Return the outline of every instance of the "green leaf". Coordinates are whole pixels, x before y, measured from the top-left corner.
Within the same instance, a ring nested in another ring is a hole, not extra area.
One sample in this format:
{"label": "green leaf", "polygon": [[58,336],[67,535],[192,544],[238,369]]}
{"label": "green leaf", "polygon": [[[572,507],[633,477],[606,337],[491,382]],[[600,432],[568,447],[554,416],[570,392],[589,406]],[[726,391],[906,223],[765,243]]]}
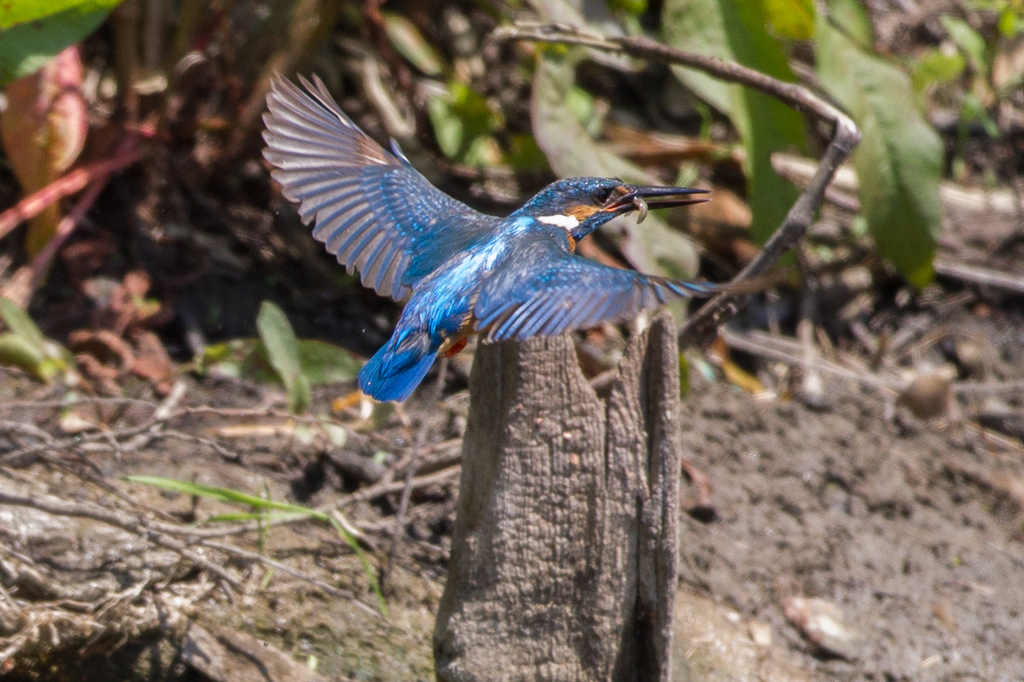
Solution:
{"label": "green leaf", "polygon": [[1011,39],[1024,32],[1024,7],[1019,6],[1015,8],[1012,3],[1008,3],[1000,9],[997,25],[1000,35],[1005,38]]}
{"label": "green leaf", "polygon": [[[673,73],[700,96],[721,111],[729,113],[741,135],[747,151],[745,170],[748,182],[747,195],[753,217],[750,234],[759,242],[765,241],[780,224],[798,195],[796,188],[776,173],[771,164],[771,154],[781,151],[804,151],[806,136],[801,116],[774,98],[746,88],[717,81],[712,85],[689,70],[673,67]],[[738,62],[784,81],[796,81],[778,42],[764,29],[767,18],[759,2],[726,0],[666,0],[663,15],[663,36],[670,45],[705,55]]]}
{"label": "green leaf", "polygon": [[941,233],[941,212],[938,193],[943,159],[942,141],[921,115],[913,95],[909,78],[897,68],[859,48],[856,44],[826,21],[819,21],[816,27],[817,69],[822,86],[850,112],[864,134],[853,154],[860,181],[860,197],[871,235],[880,251],[913,286],[925,286],[933,277],[932,261],[936,242]]}
{"label": "green leaf", "polygon": [[231,489],[156,476],[142,475],[135,475],[122,477],[126,482],[137,483],[172,491],[233,504],[239,504],[263,510],[273,510],[290,513],[299,514],[320,520],[329,522],[331,518],[328,514],[299,505],[275,501]]}
{"label": "green leaf", "polygon": [[637,17],[645,13],[648,8],[648,4],[647,0],[608,0],[608,5],[612,10],[625,13]]}
{"label": "green leaf", "polygon": [[245,512],[217,514],[201,520],[199,523],[223,523],[251,521],[258,521],[270,524],[287,522],[311,517],[307,510],[302,512],[277,512],[271,511],[244,513]]}
{"label": "green leaf", "polygon": [[70,357],[63,347],[45,337],[30,316],[14,302],[6,298],[0,297],[0,316],[11,332],[0,335],[0,364],[16,365],[48,383],[70,367]]}
{"label": "green leaf", "polygon": [[[771,162],[772,154],[783,151],[803,153],[805,149],[806,133],[801,115],[776,99],[748,88],[736,88],[739,104],[734,120],[743,137],[747,151],[745,166],[748,182],[747,197],[752,213],[751,234],[758,243],[764,243],[782,222],[799,194],[795,187],[776,173]],[[728,42],[735,59],[742,64],[784,81],[797,81],[779,45],[765,30],[765,17],[756,3],[719,0]]]}
{"label": "green leaf", "polygon": [[448,94],[435,96],[428,103],[428,111],[438,144],[444,154],[450,158],[469,164],[490,165],[497,161],[490,154],[481,156],[479,140],[488,138],[495,130],[501,127],[501,117],[492,109],[484,97],[463,83],[451,81]]}
{"label": "green leaf", "polygon": [[[662,38],[667,44],[702,55],[728,59],[733,57],[726,37],[724,24],[717,0],[665,0],[661,18]],[[699,97],[722,113],[731,117],[733,113],[733,85],[710,76],[700,71],[680,66],[672,66],[671,70],[676,77]]]}
{"label": "green leaf", "polygon": [[110,12],[122,0],[6,0],[0,3],[0,88],[15,79],[32,74],[68,46],[78,42],[93,32]]}
{"label": "green leaf", "polygon": [[47,343],[46,339],[38,327],[25,310],[9,299],[0,296],[0,314],[11,332],[23,338],[32,345],[42,354]]}
{"label": "green leaf", "polygon": [[510,135],[507,161],[515,170],[539,172],[549,170],[549,165],[543,152],[539,147],[533,135],[529,133],[520,133]]}
{"label": "green leaf", "polygon": [[104,10],[108,12],[118,5],[122,0],[7,0],[0,4],[0,30],[16,25],[35,21],[67,11],[91,12]]}
{"label": "green leaf", "polygon": [[940,20],[948,35],[968,59],[972,69],[975,73],[984,76],[988,75],[990,68],[987,45],[985,39],[966,22],[953,16],[943,15]]}
{"label": "green leaf", "polygon": [[281,309],[269,301],[263,301],[257,320],[257,328],[271,365],[284,383],[288,394],[288,410],[298,415],[307,409],[311,401],[310,383],[303,373],[298,346],[298,340],[292,327]]}
{"label": "green leaf", "polygon": [[861,0],[828,0],[827,5],[829,16],[833,24],[861,47],[872,51],[875,39],[874,28]]}
{"label": "green leaf", "polygon": [[[235,339],[222,343],[205,346],[199,359],[198,366],[200,372],[214,372],[237,379],[244,375],[242,369],[246,360],[252,353],[254,348],[257,344],[261,345],[258,339],[246,338],[248,339]],[[277,381],[276,373],[273,378]]]}
{"label": "green leaf", "polygon": [[947,53],[939,49],[933,49],[924,53],[914,66],[911,78],[913,86],[916,92],[924,92],[933,87],[947,83],[956,79],[962,74],[966,66],[966,60],[960,52]]}
{"label": "green leaf", "polygon": [[303,339],[298,342],[299,357],[302,369],[302,374],[306,376],[311,386],[348,381],[354,379],[364,363],[350,352],[335,345],[323,341],[310,339]]}
{"label": "green leaf", "polygon": [[437,76],[442,73],[443,65],[441,58],[434,49],[426,40],[414,24],[406,18],[391,12],[382,12],[385,30],[392,44],[398,52],[424,74],[428,76]]}
{"label": "green leaf", "polygon": [[[241,377],[260,382],[275,382],[283,380],[271,364],[264,344],[260,339],[246,338],[208,346],[204,350],[200,366],[207,371],[214,370],[226,376]],[[353,380],[364,362],[347,350],[323,341],[311,339],[299,339],[297,343],[302,374],[306,376],[310,386],[315,386]]]}
{"label": "green leaf", "polygon": [[52,380],[56,373],[46,361],[45,357],[36,347],[23,337],[13,333],[0,333],[0,364],[18,367],[48,382]]}
{"label": "green leaf", "polygon": [[[642,184],[657,184],[656,180],[637,167],[596,144],[575,117],[567,112],[565,98],[574,85],[574,60],[586,54],[575,50],[567,57],[560,57],[549,52],[542,53],[538,60],[533,86],[532,105],[535,138],[556,174],[562,177],[587,176],[617,177],[629,183]],[[692,277],[696,273],[697,263],[696,253],[690,240],[680,232],[673,230],[652,214],[642,225],[636,225],[635,217],[626,217],[615,221],[628,235],[623,251],[634,266],[644,272],[684,278]]]}
{"label": "green leaf", "polygon": [[447,158],[455,158],[463,147],[464,131],[464,124],[454,112],[445,96],[440,95],[430,99],[428,103],[428,114],[432,124],[438,145]]}
{"label": "green leaf", "polygon": [[577,86],[573,86],[565,94],[564,103],[567,110],[580,122],[587,134],[593,137],[599,136],[604,126],[604,118],[599,110],[596,102],[592,95],[585,90]]}
{"label": "green leaf", "polygon": [[761,0],[768,24],[776,35],[786,38],[798,40],[807,40],[813,36],[814,26],[814,8],[812,0]]}
{"label": "green leaf", "polygon": [[986,108],[977,95],[973,93],[969,92],[964,95],[961,110],[961,126],[966,127],[976,122],[982,126],[988,136],[994,139],[1000,138],[1001,132],[998,124],[991,118]]}

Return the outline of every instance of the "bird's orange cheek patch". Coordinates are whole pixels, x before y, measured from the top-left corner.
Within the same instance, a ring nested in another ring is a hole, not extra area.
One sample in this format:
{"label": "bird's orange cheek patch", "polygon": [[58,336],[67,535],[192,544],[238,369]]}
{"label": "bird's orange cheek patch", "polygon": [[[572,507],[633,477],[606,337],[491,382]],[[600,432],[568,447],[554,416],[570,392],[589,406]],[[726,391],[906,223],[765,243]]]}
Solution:
{"label": "bird's orange cheek patch", "polygon": [[582,223],[597,212],[599,210],[595,207],[586,205],[579,205],[568,209],[567,214],[572,216]]}

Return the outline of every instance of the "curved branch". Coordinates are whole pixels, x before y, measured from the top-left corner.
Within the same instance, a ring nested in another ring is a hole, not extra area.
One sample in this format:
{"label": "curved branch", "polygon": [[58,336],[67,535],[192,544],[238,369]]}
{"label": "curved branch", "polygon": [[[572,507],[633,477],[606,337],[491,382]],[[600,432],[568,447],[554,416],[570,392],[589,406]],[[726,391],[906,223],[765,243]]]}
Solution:
{"label": "curved branch", "polygon": [[[624,53],[634,57],[690,67],[727,81],[745,85],[775,98],[799,110],[813,114],[834,125],[833,136],[819,163],[817,170],[792,207],[784,220],[758,254],[732,281],[734,285],[765,273],[773,267],[784,253],[794,246],[806,233],[838,168],[848,157],[860,139],[860,133],[853,120],[836,106],[800,84],[781,81],[739,64],[676,49],[645,37],[607,37],[573,26],[562,24],[529,22],[498,28],[491,36],[496,40],[522,40],[538,42],[580,45],[603,51]],[[697,343],[712,335],[717,327],[738,311],[740,293],[725,292],[715,297],[689,318],[679,331],[679,345],[685,347]]]}

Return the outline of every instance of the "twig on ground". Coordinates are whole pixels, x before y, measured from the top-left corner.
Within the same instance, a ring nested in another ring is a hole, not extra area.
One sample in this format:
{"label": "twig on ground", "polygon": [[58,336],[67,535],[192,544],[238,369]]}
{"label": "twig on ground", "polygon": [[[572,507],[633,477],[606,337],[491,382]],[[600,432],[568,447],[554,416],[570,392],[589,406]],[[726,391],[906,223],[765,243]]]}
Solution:
{"label": "twig on ground", "polygon": [[[406,486],[406,482],[383,481],[352,494],[342,500],[330,504],[318,509],[318,511],[328,512],[336,508],[343,509],[357,502],[372,500],[382,496],[402,491]],[[412,478],[411,489],[416,490],[426,487],[447,483],[451,479],[456,478],[461,470],[461,464],[431,474]]]}
{"label": "twig on ground", "polygon": [[956,263],[943,259],[936,259],[934,266],[935,272],[939,275],[965,281],[972,284],[999,288],[1024,294],[1024,276],[1019,276],[1004,272],[982,267]]}
{"label": "twig on ground", "polygon": [[242,463],[242,455],[238,452],[225,447],[215,440],[175,430],[163,430],[150,435],[148,440],[147,445],[154,440],[165,439],[179,440],[204,445],[210,448],[220,456],[223,460],[234,463]]}
{"label": "twig on ground", "polygon": [[[723,329],[720,333],[726,344],[731,348],[794,366],[802,366],[805,362],[800,343],[796,340],[773,336],[760,332],[750,332],[742,334]],[[863,385],[892,392],[899,394],[909,386],[910,382],[857,371],[818,357],[813,360],[813,369],[857,382]],[[974,394],[1017,393],[1024,391],[1024,381],[986,382],[968,382],[960,381],[950,383],[950,390],[956,394]]]}

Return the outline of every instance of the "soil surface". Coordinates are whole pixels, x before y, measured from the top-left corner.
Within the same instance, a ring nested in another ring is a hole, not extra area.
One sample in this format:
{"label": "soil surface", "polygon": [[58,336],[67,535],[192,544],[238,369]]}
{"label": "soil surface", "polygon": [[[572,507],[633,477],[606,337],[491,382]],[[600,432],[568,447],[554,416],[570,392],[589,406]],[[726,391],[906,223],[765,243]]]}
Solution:
{"label": "soil surface", "polygon": [[[700,385],[684,405],[684,452],[714,484],[714,519],[696,514],[682,525],[683,580],[736,607],[744,617],[766,622],[796,656],[801,668],[840,680],[1020,680],[1024,674],[1024,562],[1021,530],[1024,472],[1021,450],[1000,449],[972,428],[954,425],[941,432],[898,411],[891,421],[880,396],[830,384],[831,409],[820,413],[791,402],[758,403],[748,395],[723,385]],[[841,657],[806,640],[785,614],[784,601],[796,597],[821,598],[837,605],[849,632]]]}
{"label": "soil surface", "polygon": [[[1019,680],[1024,669],[1024,591],[1014,587],[1024,582],[1024,452],[1009,439],[994,439],[968,421],[940,424],[921,422],[880,393],[828,378],[826,407],[815,409],[780,399],[765,401],[725,384],[697,380],[683,407],[685,457],[711,482],[711,500],[691,507],[681,526],[683,587],[677,605],[677,680]],[[366,536],[365,548],[389,603],[388,621],[375,616],[368,578],[348,546],[327,526],[308,521],[211,538],[264,555],[354,597],[359,605],[280,570],[236,559],[215,559],[244,580],[240,592],[228,589],[167,550],[146,549],[137,537],[99,522],[1,505],[6,530],[0,529],[6,567],[28,565],[56,584],[90,586],[98,603],[131,605],[114,625],[94,615],[111,633],[126,628],[140,638],[160,637],[159,619],[147,624],[143,616],[149,597],[207,629],[243,632],[336,680],[431,680],[430,636],[444,578],[454,505],[464,394],[449,398],[442,408],[413,401],[409,409],[362,421],[344,417],[351,435],[343,446],[330,446],[323,438],[288,435],[288,418],[231,412],[283,403],[279,388],[188,376],[182,405],[216,405],[220,413],[174,416],[164,428],[171,434],[116,453],[80,446],[60,458],[16,462],[3,484],[8,491],[99,503],[110,509],[150,509],[164,519],[191,522],[239,507],[123,482],[126,474],[160,475],[327,508],[337,505]],[[58,413],[45,401],[63,394],[10,371],[2,373],[3,417],[59,434]],[[380,462],[398,472],[419,437],[423,442],[415,492],[396,536],[401,484],[368,495],[344,463],[346,455]],[[115,435],[148,420],[157,403],[145,400],[125,406],[94,408],[84,414],[116,421]],[[125,659],[99,654],[96,679],[138,679],[141,661],[157,659],[143,647]],[[809,635],[797,625],[825,603],[824,632]],[[156,679],[208,679],[185,667],[168,665]],[[32,617],[41,619],[60,605],[37,594]],[[14,679],[70,679],[43,666]],[[327,399],[348,389],[341,384],[320,393],[313,411],[327,411]],[[26,443],[7,430],[4,454]],[[698,487],[689,484],[683,499],[697,500]],[[60,630],[69,641],[88,631]]]}

